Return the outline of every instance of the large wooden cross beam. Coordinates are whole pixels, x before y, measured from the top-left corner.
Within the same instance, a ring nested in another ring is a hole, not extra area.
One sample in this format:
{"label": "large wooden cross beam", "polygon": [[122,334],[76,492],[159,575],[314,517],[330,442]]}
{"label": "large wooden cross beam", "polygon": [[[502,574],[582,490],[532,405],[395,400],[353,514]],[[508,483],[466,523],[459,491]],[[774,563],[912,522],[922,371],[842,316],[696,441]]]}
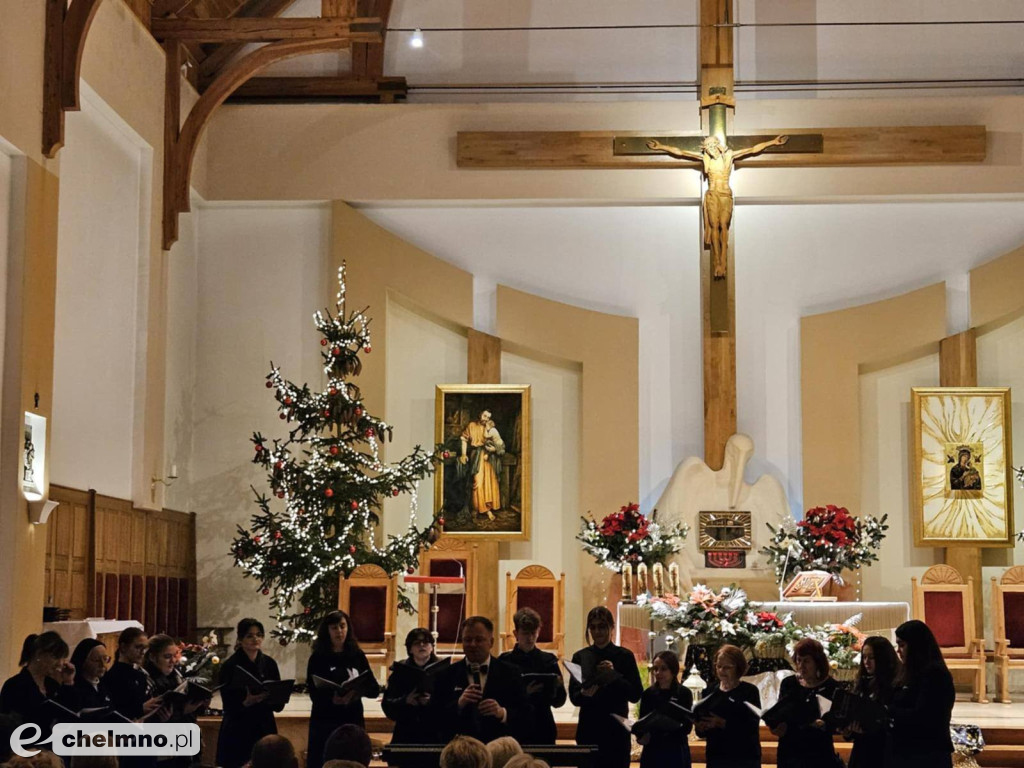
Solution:
{"label": "large wooden cross beam", "polygon": [[[735,305],[731,237],[732,194],[728,180],[734,166],[781,167],[981,163],[986,157],[986,131],[984,126],[871,127],[815,129],[802,128],[780,131],[785,136],[729,136],[730,110],[735,109],[731,0],[701,0],[700,59],[700,100],[703,134],[696,136],[669,132],[658,135],[635,131],[491,132],[460,132],[457,137],[457,164],[458,168],[521,169],[599,169],[681,168],[702,170],[706,183],[703,205],[702,240],[707,256],[702,261],[703,374],[705,462],[715,470],[722,466],[726,441],[736,430]],[[756,150],[761,153],[747,157],[747,150]]]}

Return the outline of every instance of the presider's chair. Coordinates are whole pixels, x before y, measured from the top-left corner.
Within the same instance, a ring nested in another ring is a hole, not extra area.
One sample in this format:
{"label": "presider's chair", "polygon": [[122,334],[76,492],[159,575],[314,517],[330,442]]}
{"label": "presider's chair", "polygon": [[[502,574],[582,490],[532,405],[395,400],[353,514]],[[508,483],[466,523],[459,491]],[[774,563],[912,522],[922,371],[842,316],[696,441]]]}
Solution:
{"label": "presider's chair", "polygon": [[993,576],[991,581],[992,585],[993,636],[995,644],[995,661],[999,693],[998,700],[1003,703],[1011,703],[1009,692],[1009,673],[1011,668],[1024,669],[1024,565],[1010,567],[998,582]]}
{"label": "presider's chair", "polygon": [[397,581],[382,568],[373,564],[363,564],[355,568],[347,579],[343,575],[339,581],[339,608],[349,615],[352,627],[361,648],[365,653],[376,678],[380,664],[389,668],[395,657],[395,636],[397,617]]}
{"label": "presider's chair", "polygon": [[520,570],[514,579],[509,571],[506,578],[505,624],[502,645],[503,651],[511,650],[515,645],[513,616],[518,610],[527,607],[534,609],[540,615],[542,623],[536,647],[553,652],[561,659],[564,655],[565,626],[564,573],[557,579],[549,569],[540,565],[528,565]]}
{"label": "presider's chair", "polygon": [[934,633],[947,665],[952,670],[962,669],[974,671],[973,700],[986,704],[986,660],[983,639],[972,637],[975,633],[975,620],[973,596],[973,578],[966,581],[956,569],[948,565],[942,564],[930,567],[922,576],[920,586],[916,578],[912,578],[913,608],[914,618],[924,621]]}

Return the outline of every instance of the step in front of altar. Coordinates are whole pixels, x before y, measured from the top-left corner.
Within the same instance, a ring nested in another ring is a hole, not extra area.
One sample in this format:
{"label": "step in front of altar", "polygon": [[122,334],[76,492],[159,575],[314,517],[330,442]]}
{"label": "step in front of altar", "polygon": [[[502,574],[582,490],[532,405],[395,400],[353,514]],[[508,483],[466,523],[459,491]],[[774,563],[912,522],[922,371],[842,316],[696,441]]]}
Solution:
{"label": "step in front of altar", "polygon": [[[992,709],[994,724],[982,726],[987,748],[975,758],[982,768],[1024,768],[1024,704],[1004,705],[983,705],[967,704],[971,712]],[[309,721],[308,712],[286,712],[277,716],[278,730],[291,741],[300,755],[304,755]],[[202,765],[215,765],[216,742],[220,724],[220,717],[201,717],[199,721],[203,743]],[[382,744],[389,743],[393,725],[391,721],[379,714],[366,714],[366,729],[373,740]],[[778,741],[763,725],[760,730],[763,768],[771,768],[775,765]],[[561,719],[556,722],[559,743],[574,743],[576,724],[574,720]],[[699,768],[705,761],[705,741],[693,740],[690,745],[694,768]],[[851,745],[836,739],[836,749],[842,757],[848,758]],[[968,722],[979,718],[955,717],[955,721]]]}

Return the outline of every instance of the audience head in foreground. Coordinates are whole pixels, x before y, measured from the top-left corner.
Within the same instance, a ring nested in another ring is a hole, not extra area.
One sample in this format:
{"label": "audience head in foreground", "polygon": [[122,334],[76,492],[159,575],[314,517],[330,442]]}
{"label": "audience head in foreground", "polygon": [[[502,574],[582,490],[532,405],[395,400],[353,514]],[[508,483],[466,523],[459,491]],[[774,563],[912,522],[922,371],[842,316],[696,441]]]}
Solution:
{"label": "audience head in foreground", "polygon": [[372,745],[369,737],[364,729],[354,724],[344,724],[333,731],[325,744],[323,758],[324,763],[333,760],[347,760],[356,762],[364,766],[368,766],[372,758]]}
{"label": "audience head in foreground", "polygon": [[456,736],[446,745],[441,754],[440,761],[440,768],[491,768],[491,758],[487,748],[482,742],[474,738],[466,736]]}
{"label": "audience head in foreground", "polygon": [[515,757],[506,764],[505,768],[550,768],[549,764],[542,760],[535,758],[529,754],[525,753]]}
{"label": "audience head in foreground", "polygon": [[261,737],[253,747],[250,764],[252,768],[298,768],[298,760],[292,744],[286,737],[276,734]]}
{"label": "audience head in foreground", "polygon": [[507,736],[503,736],[488,742],[486,746],[491,758],[491,768],[504,768],[509,761],[515,756],[523,754],[523,750],[517,741],[513,737]]}

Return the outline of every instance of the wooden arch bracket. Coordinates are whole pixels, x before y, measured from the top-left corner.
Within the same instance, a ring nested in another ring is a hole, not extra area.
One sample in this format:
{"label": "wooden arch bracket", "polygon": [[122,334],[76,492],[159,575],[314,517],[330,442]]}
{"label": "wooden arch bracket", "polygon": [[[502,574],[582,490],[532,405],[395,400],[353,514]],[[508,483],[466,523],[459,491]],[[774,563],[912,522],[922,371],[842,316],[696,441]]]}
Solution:
{"label": "wooden arch bracket", "polygon": [[[208,39],[213,30],[195,31],[204,26],[202,22],[181,25],[182,35],[174,35],[171,26],[162,28],[166,58],[165,83],[165,123],[163,197],[163,248],[168,251],[178,239],[178,214],[190,211],[189,195],[191,168],[198,143],[215,110],[238,88],[257,73],[274,62],[311,53],[348,47],[356,40],[364,42],[381,39],[383,25],[379,18],[365,18],[344,22],[332,22],[318,19],[307,25],[295,25],[288,21],[283,25],[285,31],[276,42],[271,42],[245,55],[226,67],[210,84],[195,103],[183,124],[180,115],[181,83],[181,68],[184,62],[181,44],[186,27],[192,39]],[[344,24],[347,29],[334,28],[330,38],[323,37],[323,26]],[[267,40],[272,33],[262,28],[259,39]]]}
{"label": "wooden arch bracket", "polygon": [[85,39],[101,0],[71,0],[70,4],[65,0],[46,0],[42,143],[42,153],[52,159],[64,144],[64,111],[80,109],[79,85],[82,56]]}

